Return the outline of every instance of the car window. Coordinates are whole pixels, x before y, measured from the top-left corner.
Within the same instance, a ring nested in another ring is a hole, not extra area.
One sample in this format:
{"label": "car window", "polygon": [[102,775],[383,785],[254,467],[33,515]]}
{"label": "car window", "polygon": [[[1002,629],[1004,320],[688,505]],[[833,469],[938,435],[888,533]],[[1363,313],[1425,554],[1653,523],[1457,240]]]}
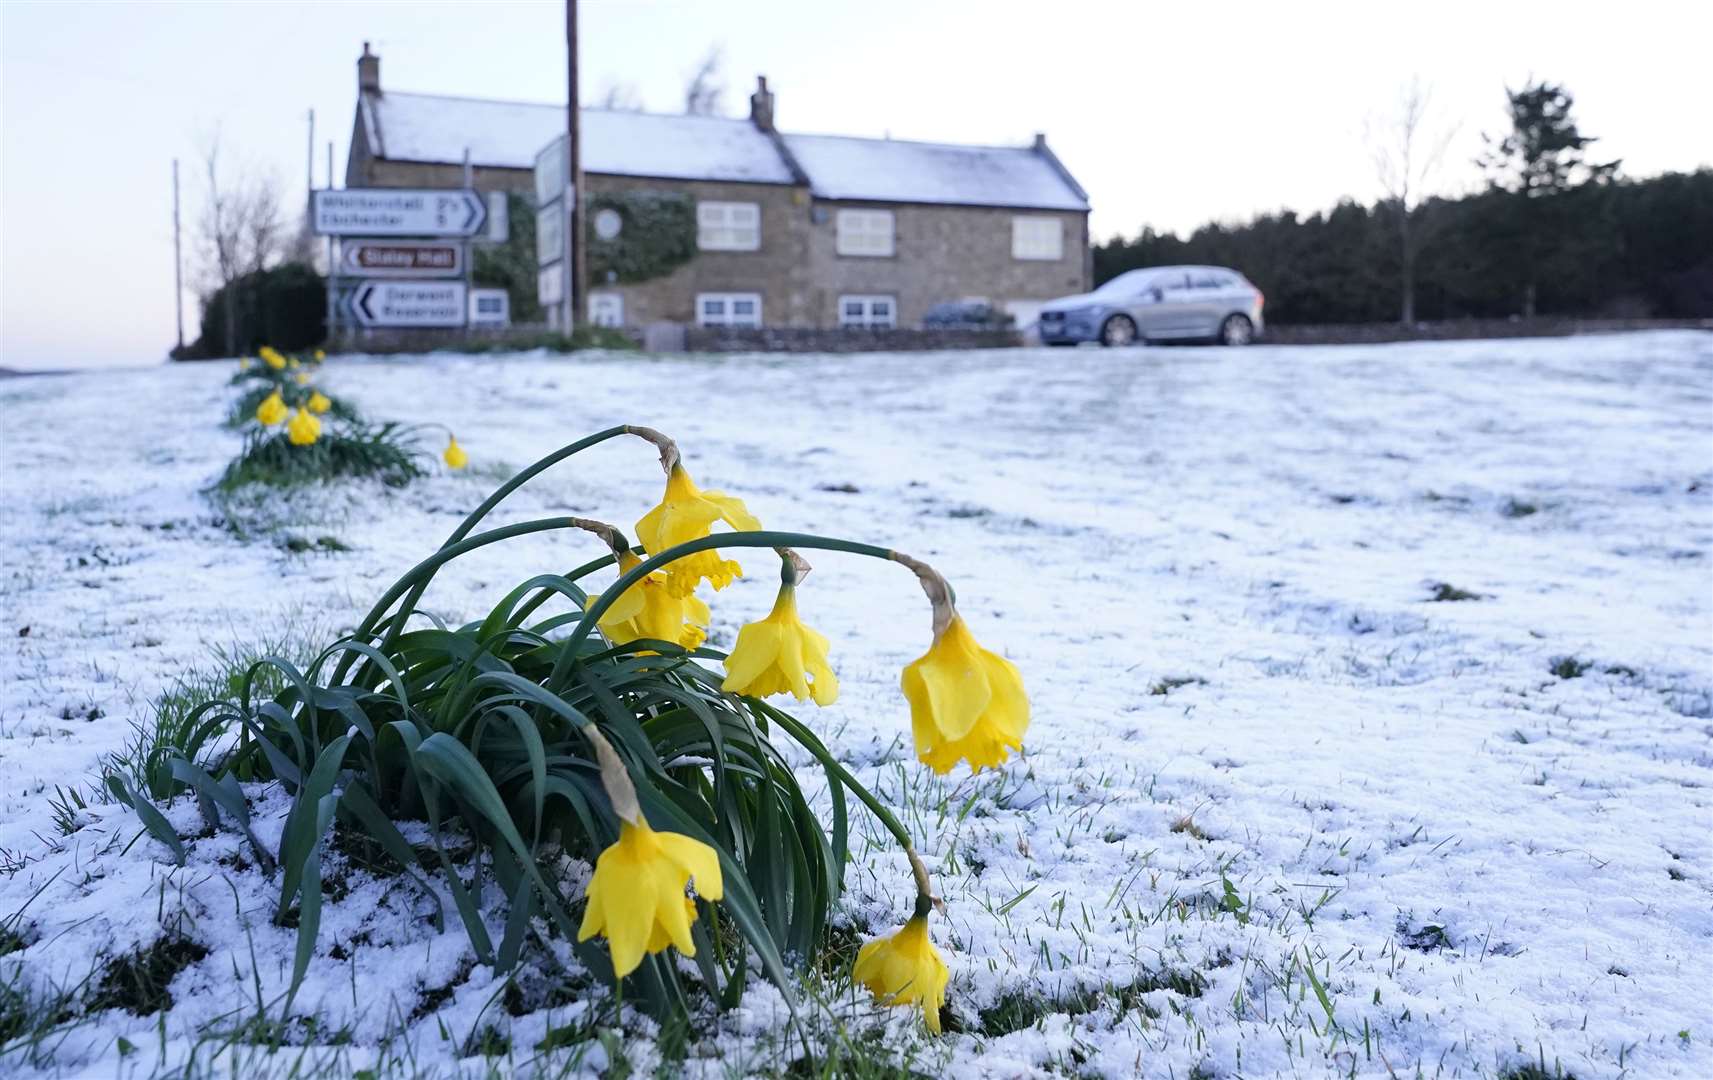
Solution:
{"label": "car window", "polygon": [[1175,290],[1180,290],[1188,287],[1189,283],[1188,275],[1180,271],[1160,275],[1150,282],[1150,286],[1164,291]]}
{"label": "car window", "polygon": [[1220,289],[1230,287],[1226,277],[1211,272],[1203,271],[1192,275],[1192,287],[1199,289]]}

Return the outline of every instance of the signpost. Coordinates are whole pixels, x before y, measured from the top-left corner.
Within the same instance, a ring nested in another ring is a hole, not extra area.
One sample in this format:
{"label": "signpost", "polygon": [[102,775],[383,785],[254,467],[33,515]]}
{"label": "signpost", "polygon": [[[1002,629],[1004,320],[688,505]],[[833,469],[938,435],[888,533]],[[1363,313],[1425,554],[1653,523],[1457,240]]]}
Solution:
{"label": "signpost", "polygon": [[386,276],[391,277],[462,277],[464,270],[464,250],[462,244],[446,242],[360,239],[345,242],[342,263],[344,274],[360,277]]}
{"label": "signpost", "polygon": [[358,325],[365,327],[416,327],[429,328],[462,327],[466,325],[468,306],[467,287],[463,281],[436,281],[430,282],[383,280],[372,280],[360,284],[351,295],[351,312]]}
{"label": "signpost", "polygon": [[469,237],[481,232],[487,217],[487,203],[479,193],[468,189],[364,189],[319,190],[313,193],[312,216],[315,233],[345,236],[394,236]]}

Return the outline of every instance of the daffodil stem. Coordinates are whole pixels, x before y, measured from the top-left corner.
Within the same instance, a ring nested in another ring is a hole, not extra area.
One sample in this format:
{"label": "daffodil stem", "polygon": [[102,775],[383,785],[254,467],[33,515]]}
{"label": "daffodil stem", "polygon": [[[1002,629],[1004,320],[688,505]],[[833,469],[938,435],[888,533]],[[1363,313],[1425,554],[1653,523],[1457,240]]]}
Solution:
{"label": "daffodil stem", "polygon": [[766,715],[789,732],[795,740],[813,756],[866,806],[914,860],[912,839],[909,833],[890,811],[840,762],[825,747],[804,725],[789,714],[764,704]]}

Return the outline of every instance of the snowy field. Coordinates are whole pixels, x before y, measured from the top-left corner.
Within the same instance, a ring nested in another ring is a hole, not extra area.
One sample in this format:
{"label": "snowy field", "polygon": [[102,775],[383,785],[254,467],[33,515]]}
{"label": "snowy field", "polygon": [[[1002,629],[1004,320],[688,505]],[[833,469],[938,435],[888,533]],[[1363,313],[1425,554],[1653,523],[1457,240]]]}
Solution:
{"label": "snowy field", "polygon": [[[473,464],[396,492],[342,489],[218,505],[203,493],[241,442],[218,423],[233,397],[228,363],[0,382],[4,436],[0,614],[0,1008],[58,1011],[51,1035],[0,1036],[0,1074],[158,1074],[596,1072],[621,1053],[637,1075],[778,1074],[804,1051],[771,987],[757,982],[737,1012],[706,1018],[684,1061],[662,1063],[650,1024],[627,1007],[624,1038],[535,1049],[604,1005],[604,994],[514,993],[477,965],[455,920],[437,936],[401,891],[353,870],[329,906],[293,1024],[259,1023],[288,980],[293,933],[268,922],[276,893],[223,833],[195,841],[182,869],[90,780],[165,689],[213,665],[213,650],[329,641],[515,466],[611,423],[652,424],[678,439],[697,482],[742,496],[765,524],[875,541],[926,557],[950,576],[974,633],[1020,666],[1034,707],[1024,756],[996,773],[935,778],[913,760],[898,672],[929,640],[922,595],[898,567],[821,553],[799,599],[806,620],[830,637],[843,694],[829,710],[797,709],[914,830],[948,906],[933,930],[953,973],[948,1002],[957,1030],[932,1040],[912,1011],[879,1009],[838,981],[810,988],[802,1031],[929,1075],[1552,1077],[1713,1077],[1713,335],[1685,332],[1575,339],[1327,348],[1167,349],[694,359],[553,356],[333,358],[324,383],[372,416],[451,425]],[[660,473],[649,446],[619,439],[528,487],[504,508],[511,519],[570,512],[630,524],[659,498]],[[598,555],[592,542],[551,534],[456,563],[426,600],[451,621],[479,615],[520,580]],[[171,1009],[145,1016],[98,1007],[115,961],[172,934],[201,951],[170,983]],[[866,937],[901,921],[911,896],[902,859],[876,838],[849,868],[840,924]],[[716,645],[772,604],[773,567],[753,557],[750,576],[713,597]],[[277,838],[283,799],[256,789],[257,831]],[[169,812],[187,839],[201,830],[193,804]]]}

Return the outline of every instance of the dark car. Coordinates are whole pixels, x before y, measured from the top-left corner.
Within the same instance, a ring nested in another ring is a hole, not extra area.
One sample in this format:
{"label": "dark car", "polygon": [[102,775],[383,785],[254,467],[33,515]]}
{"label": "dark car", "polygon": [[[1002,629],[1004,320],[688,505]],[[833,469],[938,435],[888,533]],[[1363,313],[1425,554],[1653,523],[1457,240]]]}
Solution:
{"label": "dark car", "polygon": [[984,301],[951,301],[937,304],[931,307],[923,317],[923,328],[952,329],[1007,329],[1013,324],[1013,316]]}

